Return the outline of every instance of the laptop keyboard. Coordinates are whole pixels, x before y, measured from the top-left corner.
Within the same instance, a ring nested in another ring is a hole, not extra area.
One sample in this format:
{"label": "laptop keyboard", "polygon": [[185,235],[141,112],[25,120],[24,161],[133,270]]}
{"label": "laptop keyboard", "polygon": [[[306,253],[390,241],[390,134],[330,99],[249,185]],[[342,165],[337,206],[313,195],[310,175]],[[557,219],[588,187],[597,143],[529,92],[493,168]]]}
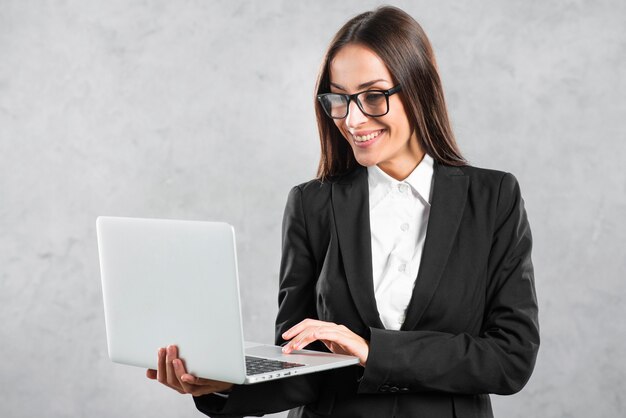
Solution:
{"label": "laptop keyboard", "polygon": [[294,363],[255,357],[246,356],[246,367],[247,375],[255,375],[264,373],[271,372],[298,367],[305,366],[304,364]]}

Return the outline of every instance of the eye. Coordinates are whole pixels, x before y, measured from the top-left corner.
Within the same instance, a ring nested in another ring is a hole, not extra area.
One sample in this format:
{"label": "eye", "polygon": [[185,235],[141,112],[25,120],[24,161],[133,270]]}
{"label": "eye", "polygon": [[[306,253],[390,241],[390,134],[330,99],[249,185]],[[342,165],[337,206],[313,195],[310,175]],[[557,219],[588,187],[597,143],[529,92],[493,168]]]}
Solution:
{"label": "eye", "polygon": [[334,105],[344,104],[347,100],[345,96],[341,94],[333,93],[334,94],[329,94],[327,97],[329,101],[330,102]]}
{"label": "eye", "polygon": [[368,91],[362,94],[362,101],[369,105],[374,105],[378,104],[382,101],[384,101],[385,96],[383,93],[376,91]]}

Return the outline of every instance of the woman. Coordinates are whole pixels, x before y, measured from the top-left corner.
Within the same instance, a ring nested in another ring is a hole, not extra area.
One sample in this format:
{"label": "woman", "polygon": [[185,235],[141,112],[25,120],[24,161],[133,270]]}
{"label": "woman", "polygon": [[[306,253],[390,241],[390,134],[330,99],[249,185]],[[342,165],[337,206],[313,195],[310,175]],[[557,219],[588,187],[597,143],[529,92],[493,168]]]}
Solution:
{"label": "woman", "polygon": [[347,22],[332,41],[318,79],[316,108],[322,152],[317,179],[291,189],[283,221],[283,241],[276,337],[286,353],[305,346],[358,356],[361,365],[250,386],[239,386],[197,378],[186,373],[174,346],[159,351],[159,371],[149,370],[147,375],[183,393],[191,393],[199,410],[211,416],[257,415],[293,408],[292,417],[488,417],[492,415],[488,393],[509,394],[519,391],[531,376],[538,348],[539,337],[531,251],[531,234],[517,181],[511,174],[468,166],[458,149],[448,119],[442,89],[430,43],[418,23],[398,8],[384,7],[360,15]]}

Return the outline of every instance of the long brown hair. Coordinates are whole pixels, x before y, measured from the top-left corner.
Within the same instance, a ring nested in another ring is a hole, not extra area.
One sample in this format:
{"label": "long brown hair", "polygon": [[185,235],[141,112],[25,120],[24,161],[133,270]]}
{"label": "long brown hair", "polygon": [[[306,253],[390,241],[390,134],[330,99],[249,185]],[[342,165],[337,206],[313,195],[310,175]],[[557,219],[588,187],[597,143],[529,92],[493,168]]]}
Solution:
{"label": "long brown hair", "polygon": [[[409,15],[396,7],[386,6],[363,13],[351,19],[340,29],[331,42],[324,59],[318,76],[315,95],[330,92],[330,64],[337,52],[347,44],[359,44],[369,48],[379,56],[386,65],[395,82],[402,87],[400,96],[411,124],[416,133],[421,147],[438,162],[446,165],[461,166],[467,164],[458,147],[449,120],[442,88],[432,47],[421,26]],[[320,180],[347,172],[358,165],[351,148],[334,123],[324,112],[319,102],[315,100],[315,108],[321,145],[321,155],[317,175]]]}

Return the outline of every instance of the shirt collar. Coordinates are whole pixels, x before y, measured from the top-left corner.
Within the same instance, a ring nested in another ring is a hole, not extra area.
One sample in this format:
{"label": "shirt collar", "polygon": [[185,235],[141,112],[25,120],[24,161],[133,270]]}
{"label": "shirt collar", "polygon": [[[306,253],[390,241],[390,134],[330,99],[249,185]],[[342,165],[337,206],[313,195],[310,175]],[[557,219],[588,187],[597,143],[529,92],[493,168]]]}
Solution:
{"label": "shirt collar", "polygon": [[412,189],[426,204],[430,205],[430,197],[434,167],[434,163],[433,159],[429,154],[425,153],[422,160],[405,180],[399,181],[391,177],[376,165],[367,168],[368,176],[368,182],[370,197],[370,208],[372,208],[384,198],[389,192],[393,188],[402,183],[406,183],[410,185]]}
{"label": "shirt collar", "polygon": [[432,180],[434,171],[434,163],[433,159],[429,154],[425,154],[422,160],[409,176],[405,180],[420,196],[424,202],[430,205],[430,196],[432,184]]}

